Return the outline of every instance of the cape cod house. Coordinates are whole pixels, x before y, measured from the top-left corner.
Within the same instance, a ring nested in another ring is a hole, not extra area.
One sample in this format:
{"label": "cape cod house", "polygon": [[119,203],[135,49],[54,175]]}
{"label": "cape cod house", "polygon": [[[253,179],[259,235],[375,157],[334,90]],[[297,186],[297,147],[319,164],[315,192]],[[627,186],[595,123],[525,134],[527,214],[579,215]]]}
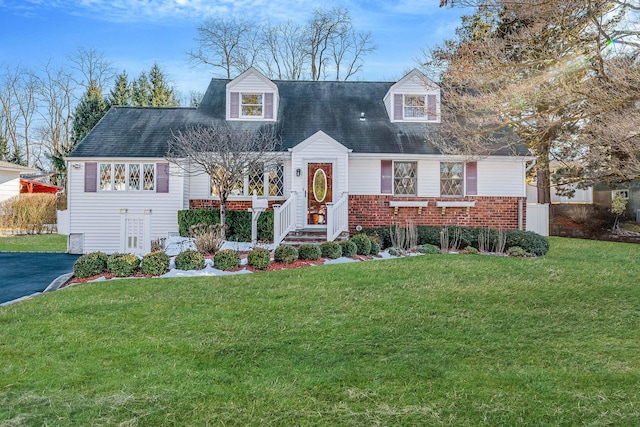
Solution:
{"label": "cape cod house", "polygon": [[147,253],[152,239],[178,234],[177,210],[216,207],[220,203],[212,192],[209,176],[186,173],[166,160],[167,143],[175,132],[196,125],[228,125],[240,128],[273,125],[282,142],[280,163],[265,170],[248,174],[229,203],[229,209],[249,209],[253,190],[275,210],[276,242],[280,241],[289,231],[312,228],[326,231],[329,241],[346,229],[352,233],[361,228],[385,226],[410,220],[415,224],[450,224],[507,229],[524,228],[526,211],[526,169],[534,159],[524,148],[474,160],[442,154],[428,141],[428,132],[439,132],[441,96],[439,86],[415,69],[397,82],[274,81],[251,68],[233,80],[213,79],[198,108],[163,108],[113,107],[68,157],[68,204],[70,212],[69,250],[75,254],[94,251]]}

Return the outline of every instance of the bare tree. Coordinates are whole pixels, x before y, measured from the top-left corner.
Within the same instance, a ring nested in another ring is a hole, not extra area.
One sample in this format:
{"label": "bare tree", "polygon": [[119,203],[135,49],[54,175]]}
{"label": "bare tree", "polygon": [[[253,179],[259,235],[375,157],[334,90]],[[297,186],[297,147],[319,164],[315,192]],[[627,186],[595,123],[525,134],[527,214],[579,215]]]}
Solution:
{"label": "bare tree", "polygon": [[267,25],[263,27],[262,36],[263,43],[262,54],[258,63],[258,68],[267,76],[279,79],[296,80],[300,80],[307,62],[307,55],[304,44],[304,28],[290,21],[276,26]]}
{"label": "bare tree", "polygon": [[280,142],[272,127],[267,127],[251,130],[245,130],[235,129],[227,125],[213,125],[209,126],[196,126],[186,130],[175,133],[169,144],[167,155],[168,161],[191,173],[203,173],[210,176],[212,188],[220,200],[220,222],[223,227],[226,223],[227,200],[239,183],[248,172],[274,161],[276,154],[276,149]]}
{"label": "bare tree", "polygon": [[100,87],[107,87],[109,82],[115,77],[116,73],[113,67],[113,62],[107,59],[104,54],[93,48],[78,47],[75,53],[70,55],[68,59],[72,63],[71,68],[75,69],[82,76],[81,80],[75,82],[86,90],[91,82]]}
{"label": "bare tree", "polygon": [[373,45],[371,33],[357,32],[352,28],[348,28],[334,39],[332,47],[332,53],[333,65],[335,69],[335,81],[346,80],[362,70],[364,63],[364,57],[375,50],[375,46]]}
{"label": "bare tree", "polygon": [[216,19],[212,18],[197,28],[198,36],[195,40],[198,42],[198,47],[186,53],[193,62],[209,65],[222,70],[228,79],[234,74],[245,70],[237,68],[246,66],[244,59],[250,49],[245,42],[248,38],[252,40],[251,34],[256,34],[257,24],[243,19],[233,18],[226,18]]}
{"label": "bare tree", "polygon": [[347,9],[336,7],[329,10],[316,9],[306,29],[306,47],[310,62],[311,80],[319,80],[323,79],[326,65],[333,48],[334,43],[336,39],[344,38],[345,34],[352,24],[349,14]]}

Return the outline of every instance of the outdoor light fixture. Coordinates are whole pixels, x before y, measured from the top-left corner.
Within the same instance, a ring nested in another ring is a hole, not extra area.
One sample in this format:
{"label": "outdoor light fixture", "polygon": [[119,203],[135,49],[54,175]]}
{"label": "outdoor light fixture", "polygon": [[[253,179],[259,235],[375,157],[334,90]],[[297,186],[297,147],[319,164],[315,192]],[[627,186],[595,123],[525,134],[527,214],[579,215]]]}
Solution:
{"label": "outdoor light fixture", "polygon": [[78,163],[73,163],[72,166],[74,169],[78,169],[82,166]]}
{"label": "outdoor light fixture", "polygon": [[297,168],[295,174],[296,172],[296,177],[300,177],[301,175],[301,169],[299,168]]}

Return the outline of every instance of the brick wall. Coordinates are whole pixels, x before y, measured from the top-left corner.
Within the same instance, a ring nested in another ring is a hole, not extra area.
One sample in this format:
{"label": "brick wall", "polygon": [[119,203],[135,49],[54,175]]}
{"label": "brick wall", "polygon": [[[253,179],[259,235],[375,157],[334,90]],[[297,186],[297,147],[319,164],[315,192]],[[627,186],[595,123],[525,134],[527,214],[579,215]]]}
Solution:
{"label": "brick wall", "polygon": [[[417,207],[400,207],[395,215],[395,208],[389,206],[389,200],[400,200],[391,196],[374,196],[353,195],[349,197],[349,218],[350,232],[355,233],[355,227],[359,225],[365,228],[374,228],[386,226],[393,224],[405,224],[407,220],[411,220],[416,225],[455,225],[471,227],[486,227],[494,229],[518,229],[518,200],[522,198],[523,204],[522,218],[523,227],[526,222],[526,198],[510,197],[480,197],[476,196],[468,198],[401,198],[407,201],[416,200],[423,201],[428,200],[428,207],[423,207],[420,215]],[[469,201],[476,200],[476,206],[468,208],[455,208],[449,207],[445,209],[436,206],[436,201]]]}

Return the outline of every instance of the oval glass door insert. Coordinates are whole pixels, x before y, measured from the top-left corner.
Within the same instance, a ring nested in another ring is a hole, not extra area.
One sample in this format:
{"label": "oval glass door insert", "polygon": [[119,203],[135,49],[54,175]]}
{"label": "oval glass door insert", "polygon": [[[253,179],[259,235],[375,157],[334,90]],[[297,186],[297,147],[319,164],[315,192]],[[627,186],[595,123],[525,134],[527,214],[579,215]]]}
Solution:
{"label": "oval glass door insert", "polygon": [[327,190],[327,178],[326,174],[323,169],[317,169],[314,174],[313,183],[313,191],[314,197],[317,202],[322,202],[326,198]]}

